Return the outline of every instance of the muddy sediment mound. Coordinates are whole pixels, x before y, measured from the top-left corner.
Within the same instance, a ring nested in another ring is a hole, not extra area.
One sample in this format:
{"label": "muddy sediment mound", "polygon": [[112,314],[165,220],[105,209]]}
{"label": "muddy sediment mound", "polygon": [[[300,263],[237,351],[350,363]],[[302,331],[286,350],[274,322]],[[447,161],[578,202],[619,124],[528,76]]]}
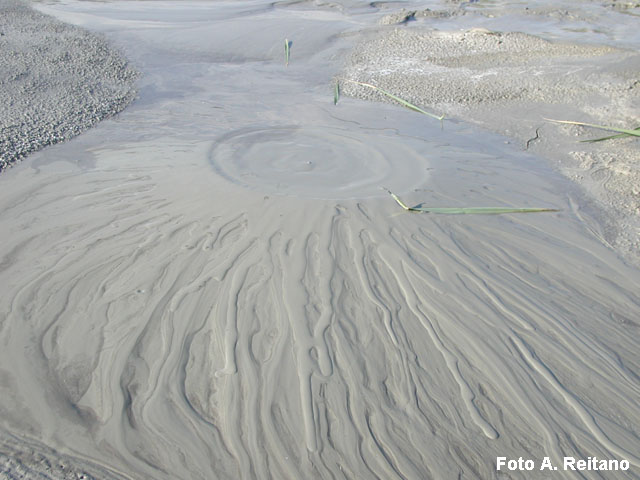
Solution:
{"label": "muddy sediment mound", "polygon": [[100,121],[119,112],[134,99],[134,84],[137,73],[118,52],[114,51],[103,38],[35,11],[25,4],[14,0],[0,0],[0,171],[32,152],[44,147],[73,137]]}
{"label": "muddy sediment mound", "polygon": [[[431,108],[435,113],[476,123],[492,131],[513,137],[526,149],[545,157],[559,170],[581,186],[587,195],[602,212],[606,240],[632,258],[638,258],[640,247],[637,240],[638,218],[640,203],[637,186],[640,182],[640,157],[635,139],[624,139],[613,142],[581,143],[580,140],[605,136],[576,126],[561,126],[548,122],[547,118],[579,121],[634,129],[640,122],[636,109],[640,103],[640,84],[637,79],[640,57],[636,52],[607,46],[552,42],[534,35],[517,32],[497,32],[479,28],[465,31],[441,31],[419,27],[397,27],[383,30],[378,35],[364,39],[353,51],[344,73],[344,79],[373,84],[419,106]],[[345,94],[368,100],[390,101],[387,97],[370,88],[346,81],[342,87]]]}

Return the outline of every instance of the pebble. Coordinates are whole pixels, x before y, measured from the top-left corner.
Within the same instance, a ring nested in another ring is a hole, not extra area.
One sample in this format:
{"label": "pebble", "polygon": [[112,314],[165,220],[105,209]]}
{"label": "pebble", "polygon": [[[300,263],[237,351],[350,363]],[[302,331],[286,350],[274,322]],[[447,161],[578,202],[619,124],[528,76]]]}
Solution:
{"label": "pebble", "polygon": [[139,74],[133,66],[102,37],[38,12],[18,0],[0,0],[0,111],[0,172],[36,150],[74,137],[102,120],[121,112],[135,97],[135,82]]}

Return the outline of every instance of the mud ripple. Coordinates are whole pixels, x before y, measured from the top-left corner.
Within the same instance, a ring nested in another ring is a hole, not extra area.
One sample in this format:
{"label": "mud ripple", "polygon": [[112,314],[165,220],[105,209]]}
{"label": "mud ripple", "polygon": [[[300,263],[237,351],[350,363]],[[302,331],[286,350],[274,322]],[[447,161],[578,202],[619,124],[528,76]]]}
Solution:
{"label": "mud ripple", "polygon": [[317,126],[279,126],[277,127],[240,129],[225,135],[215,141],[210,152],[210,160],[215,170],[229,181],[247,188],[262,191],[266,193],[316,198],[335,199],[370,197],[381,194],[380,187],[387,183],[409,190],[423,184],[427,178],[428,161],[414,146],[388,142],[378,131],[348,131],[337,128]]}

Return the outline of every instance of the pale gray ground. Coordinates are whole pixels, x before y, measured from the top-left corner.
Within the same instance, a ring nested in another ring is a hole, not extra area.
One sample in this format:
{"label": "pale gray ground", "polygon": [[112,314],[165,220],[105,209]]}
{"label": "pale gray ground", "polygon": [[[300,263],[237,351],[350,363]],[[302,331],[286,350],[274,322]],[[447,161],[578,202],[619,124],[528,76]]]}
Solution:
{"label": "pale gray ground", "polygon": [[[514,137],[522,147],[538,153],[583,188],[602,210],[599,221],[605,225],[605,240],[624,253],[631,262],[639,262],[640,256],[640,151],[637,139],[616,140],[597,144],[579,143],[584,139],[608,136],[607,132],[549,123],[545,118],[569,120],[627,128],[640,127],[640,54],[630,49],[549,40],[525,33],[474,28],[441,31],[439,23],[427,23],[414,20],[461,15],[470,16],[469,11],[454,6],[437,10],[405,10],[384,15],[379,23],[387,26],[361,42],[351,56],[343,78],[374,84],[417,105],[431,109],[435,113],[475,122],[487,129]],[[592,21],[582,9],[589,2],[579,2],[573,10],[534,8],[526,10],[526,14],[535,18],[559,17],[568,25]],[[392,102],[389,98],[369,88],[344,81],[343,93],[361,98]],[[489,11],[493,15],[512,13],[508,8],[506,12]],[[621,21],[634,18],[621,15]],[[617,8],[622,9],[622,4],[613,2]],[[501,26],[509,27],[506,19]],[[489,14],[480,9],[477,13]]]}
{"label": "pale gray ground", "polygon": [[[332,81],[355,42],[377,39],[383,14],[397,10],[397,2],[188,2],[67,2],[38,7],[70,22],[104,33],[142,70],[138,102],[72,140],[45,149],[0,176],[0,286],[0,478],[267,479],[406,479],[638,480],[640,431],[638,331],[640,274],[603,241],[602,228],[574,184],[556,172],[518,141],[460,121],[438,122],[397,106],[346,98],[332,105]],[[495,457],[551,457],[556,465],[566,456],[628,459],[632,467],[625,472],[495,472]],[[421,215],[404,212],[380,187],[383,180],[408,203],[444,206],[484,205],[553,207],[557,212],[526,215]],[[440,31],[456,31],[468,20],[490,30],[496,2],[433,2],[432,11],[453,5],[467,13],[418,20],[445,22]],[[615,37],[601,41],[593,60],[618,55],[615,43],[636,41],[621,20]],[[543,23],[518,22],[540,35],[560,13],[551,7]],[[283,65],[283,38],[293,40],[290,66]],[[486,48],[499,36],[478,33]]]}
{"label": "pale gray ground", "polygon": [[0,441],[0,478],[14,480],[29,480],[33,479],[42,480],[123,480],[127,478],[105,468],[81,459],[75,458],[32,441],[27,441],[23,438],[18,438],[5,432]]}
{"label": "pale gray ground", "polygon": [[24,2],[17,0],[0,0],[0,171],[32,152],[46,146],[72,138],[98,122],[121,111],[134,97],[134,83],[137,73],[120,54],[112,49],[103,38],[33,10]]}

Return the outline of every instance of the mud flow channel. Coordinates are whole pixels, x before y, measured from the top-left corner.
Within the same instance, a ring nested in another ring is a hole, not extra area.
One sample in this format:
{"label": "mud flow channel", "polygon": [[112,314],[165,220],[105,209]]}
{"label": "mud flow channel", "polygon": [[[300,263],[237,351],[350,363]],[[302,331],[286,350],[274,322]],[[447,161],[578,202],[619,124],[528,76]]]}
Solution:
{"label": "mud flow channel", "polygon": [[[576,478],[562,468],[565,457],[628,461],[628,469],[585,478],[640,478],[639,393],[640,273],[607,244],[604,229],[577,186],[518,141],[453,117],[440,121],[391,103],[369,102],[342,95],[334,106],[334,85],[355,45],[380,33],[380,18],[412,2],[246,2],[68,1],[38,4],[41,11],[102,34],[140,70],[137,99],[126,110],[71,141],[42,150],[0,176],[0,285],[0,472],[12,479],[25,472],[63,478],[235,479],[356,479],[497,478],[496,457],[534,459],[536,471],[509,471],[510,478],[551,478],[540,466],[545,456],[558,467],[552,478]],[[440,17],[443,29],[496,28],[509,21],[498,9],[520,7],[520,3],[478,2],[431,2],[430,8],[465,13]],[[405,212],[384,189],[392,190],[408,205],[447,207],[541,207],[555,212],[463,216]],[[518,21],[534,35],[571,35],[553,15],[528,20],[523,12]],[[285,64],[285,40],[289,42],[289,62]],[[596,6],[582,1],[586,13]]]}

